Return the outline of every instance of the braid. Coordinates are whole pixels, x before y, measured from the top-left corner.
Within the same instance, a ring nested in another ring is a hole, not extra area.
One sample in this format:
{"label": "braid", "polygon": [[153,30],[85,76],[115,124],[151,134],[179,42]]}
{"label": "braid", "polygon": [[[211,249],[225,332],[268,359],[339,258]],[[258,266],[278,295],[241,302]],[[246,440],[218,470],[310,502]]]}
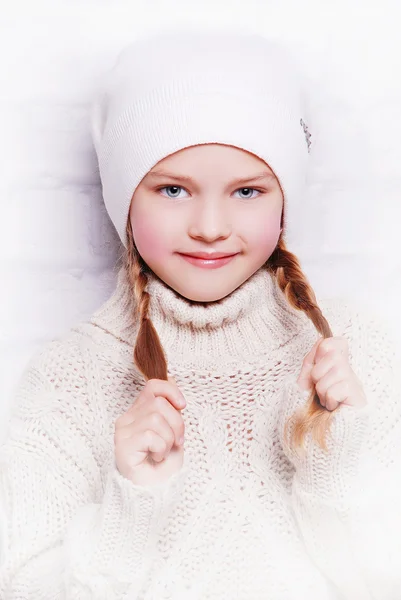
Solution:
{"label": "braid", "polygon": [[[278,284],[291,305],[295,308],[305,312],[324,339],[333,335],[329,325],[316,302],[316,297],[301,268],[298,258],[286,248],[284,240],[280,237],[278,244],[267,264],[270,269],[276,276]],[[314,387],[303,411],[293,415],[285,425],[285,438],[287,437],[289,424],[293,422],[292,441],[294,448],[303,447],[305,437],[310,429],[314,439],[323,449],[327,449],[325,438],[330,426],[332,412],[321,405]]]}
{"label": "braid", "polygon": [[167,362],[159,337],[153,324],[148,315],[150,298],[146,288],[148,281],[148,268],[136,249],[133,237],[130,219],[128,219],[127,226],[127,238],[128,242],[127,251],[125,254],[125,266],[130,284],[136,298],[137,315],[139,318],[139,328],[136,340],[134,352],[134,362],[147,380],[152,379],[168,380],[167,366]]}

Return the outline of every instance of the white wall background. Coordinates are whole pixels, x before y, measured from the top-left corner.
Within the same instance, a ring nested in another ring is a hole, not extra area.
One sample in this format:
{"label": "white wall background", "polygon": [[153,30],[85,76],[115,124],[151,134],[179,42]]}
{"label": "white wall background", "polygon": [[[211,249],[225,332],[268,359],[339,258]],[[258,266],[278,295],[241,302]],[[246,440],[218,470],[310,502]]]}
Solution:
{"label": "white wall background", "polygon": [[297,252],[318,295],[343,295],[368,305],[391,319],[401,340],[401,324],[397,311],[401,290],[400,184],[401,180],[401,47],[399,1],[382,0],[374,3],[339,0],[335,3],[312,0],[219,1],[205,2],[139,0],[55,1],[29,3],[14,1],[2,6],[0,21],[0,182],[1,204],[0,233],[0,371],[0,438],[17,381],[25,364],[36,348],[91,314],[111,293],[114,285],[113,265],[121,249],[103,207],[88,126],[88,108],[99,76],[108,68],[121,48],[137,36],[168,24],[216,27],[224,26],[263,33],[292,45],[307,78],[312,112],[309,121],[313,144],[309,191],[292,250]]}

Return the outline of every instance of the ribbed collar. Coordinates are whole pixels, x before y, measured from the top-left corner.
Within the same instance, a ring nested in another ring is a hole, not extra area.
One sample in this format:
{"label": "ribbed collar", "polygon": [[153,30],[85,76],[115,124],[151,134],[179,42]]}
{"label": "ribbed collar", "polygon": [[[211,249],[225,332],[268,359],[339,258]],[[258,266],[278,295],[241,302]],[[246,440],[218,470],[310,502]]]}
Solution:
{"label": "ribbed collar", "polygon": [[[219,301],[207,304],[191,302],[179,295],[154,275],[149,277],[148,290],[151,298],[150,307],[150,317],[158,333],[169,362],[179,361],[195,367],[218,362],[227,363],[241,359],[246,362],[261,354],[265,355],[274,349],[284,344],[296,334],[309,320],[303,313],[292,308],[279,287],[276,278],[265,268],[261,268],[243,284],[227,297]],[[99,327],[130,347],[134,347],[137,330],[137,324],[135,320],[135,304],[129,286],[124,268],[122,266],[118,273],[116,289],[112,295],[93,315],[90,322]]]}

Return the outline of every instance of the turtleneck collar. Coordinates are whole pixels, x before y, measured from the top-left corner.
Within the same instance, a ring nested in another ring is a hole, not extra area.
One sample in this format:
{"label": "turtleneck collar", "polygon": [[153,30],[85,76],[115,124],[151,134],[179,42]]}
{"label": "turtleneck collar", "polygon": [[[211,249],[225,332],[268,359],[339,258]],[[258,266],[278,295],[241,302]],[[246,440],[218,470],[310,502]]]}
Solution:
{"label": "turtleneck collar", "polygon": [[[179,362],[194,365],[237,361],[241,359],[247,361],[259,354],[267,354],[293,337],[308,319],[303,313],[292,308],[279,287],[276,278],[266,268],[262,267],[238,288],[222,300],[210,303],[198,303],[189,301],[178,294],[154,275],[150,275],[147,288],[151,298],[149,315],[158,333],[169,362]],[[104,330],[131,348],[135,345],[137,322],[135,318],[135,304],[123,266],[118,273],[116,289],[110,298],[93,315],[90,322]]]}

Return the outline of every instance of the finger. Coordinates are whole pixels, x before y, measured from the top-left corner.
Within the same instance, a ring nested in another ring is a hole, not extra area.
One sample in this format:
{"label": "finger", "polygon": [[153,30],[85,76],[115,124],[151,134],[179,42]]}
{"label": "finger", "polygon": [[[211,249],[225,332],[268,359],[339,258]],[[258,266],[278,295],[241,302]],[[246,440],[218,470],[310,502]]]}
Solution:
{"label": "finger", "polygon": [[144,453],[144,458],[149,455],[156,462],[160,462],[167,457],[169,451],[165,439],[152,430],[146,430],[139,435],[137,439],[138,447],[138,451]]}
{"label": "finger", "polygon": [[[185,425],[181,412],[176,410],[164,397],[158,397],[150,399],[138,409],[134,420],[126,419],[124,423],[121,418],[118,425],[118,430],[121,431],[120,438],[131,437],[136,434],[138,428],[142,429],[143,423],[147,423],[150,415],[155,414],[160,414],[166,421],[172,430],[174,435],[174,442],[177,446],[182,445],[184,441]],[[131,411],[131,415],[135,414]],[[136,421],[137,427],[135,425]]]}
{"label": "finger", "polygon": [[177,446],[182,444],[184,436],[185,430],[185,424],[181,412],[176,410],[166,399],[161,397],[156,397],[153,404],[155,410],[161,414],[165,419],[171,428],[174,434],[175,438],[175,442]]}
{"label": "finger", "polygon": [[313,386],[313,382],[311,378],[311,371],[314,365],[314,360],[317,349],[319,345],[323,338],[319,338],[315,343],[310,351],[304,358],[299,376],[297,380],[298,385],[304,390],[310,390]]}
{"label": "finger", "polygon": [[319,347],[324,340],[325,339],[321,337],[316,340],[316,341],[307,355],[305,356],[304,361],[308,364],[315,364],[316,360],[316,354],[318,350]]}
{"label": "finger", "polygon": [[347,365],[346,359],[343,355],[338,353],[338,349],[332,350],[327,353],[319,360],[316,363],[313,367],[310,374],[313,381],[315,383],[322,379],[331,369],[336,368],[340,371],[345,369]]}
{"label": "finger", "polygon": [[334,336],[323,339],[316,352],[315,362],[319,362],[326,354],[332,351],[336,351],[341,355],[348,357],[348,342],[346,338],[337,336]]}
{"label": "finger", "polygon": [[157,412],[155,412],[148,415],[141,422],[139,426],[140,426],[140,431],[136,434],[131,435],[133,440],[139,433],[139,435],[144,431],[152,431],[159,435],[165,442],[166,445],[165,452],[167,455],[169,453],[175,442],[175,436],[173,431],[163,415]]}
{"label": "finger", "polygon": [[147,395],[151,395],[154,397],[161,396],[165,398],[178,410],[182,409],[186,406],[186,402],[184,397],[182,393],[179,389],[177,385],[171,381],[165,381],[154,379],[148,381],[144,389],[144,393]]}
{"label": "finger", "polygon": [[138,397],[127,411],[117,419],[116,425],[119,427],[123,427],[135,421],[138,417],[140,409],[150,401],[159,396],[163,397],[179,410],[185,408],[186,404],[184,396],[175,384],[161,380],[149,380],[144,387]]}
{"label": "finger", "polygon": [[347,379],[343,377],[336,367],[334,367],[321,379],[316,384],[316,391],[322,405],[333,410],[338,404],[346,399],[349,393]]}
{"label": "finger", "polygon": [[336,409],[339,405],[344,403],[349,397],[349,387],[346,381],[341,381],[336,384],[328,389],[326,395],[326,406],[327,410],[332,411]]}
{"label": "finger", "polygon": [[115,428],[114,441],[116,448],[128,444],[137,449],[137,443],[138,439],[143,433],[143,431],[150,429],[158,433],[161,437],[165,436],[167,440],[171,440],[171,447],[175,440],[174,434],[168,425],[167,431],[164,425],[165,420],[163,416],[156,413],[150,413],[143,418],[142,414],[136,421]]}

